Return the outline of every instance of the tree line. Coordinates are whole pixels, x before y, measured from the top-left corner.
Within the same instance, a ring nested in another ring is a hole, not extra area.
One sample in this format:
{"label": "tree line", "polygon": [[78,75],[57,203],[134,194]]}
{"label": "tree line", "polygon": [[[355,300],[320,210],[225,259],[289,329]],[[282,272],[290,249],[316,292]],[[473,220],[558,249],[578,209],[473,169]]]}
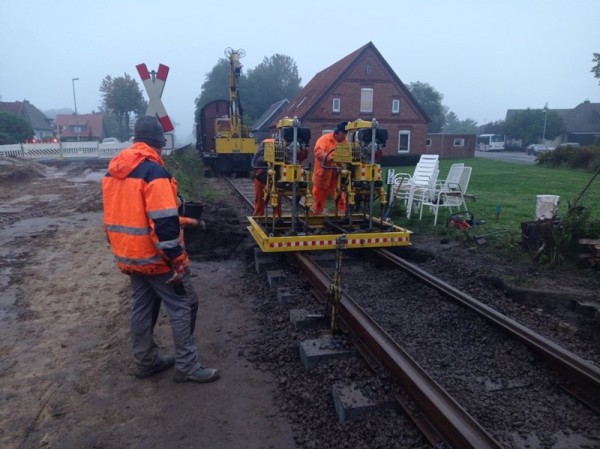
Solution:
{"label": "tree line", "polygon": [[[468,118],[462,120],[443,103],[443,95],[428,83],[418,81],[407,84],[408,89],[430,118],[428,132],[491,134],[505,134],[514,139],[522,140],[525,144],[539,141],[542,137],[553,139],[563,132],[564,124],[561,116],[554,111],[546,109],[528,109],[514,113],[506,121],[498,120],[479,126],[475,120]],[[270,105],[284,98],[293,99],[302,87],[296,62],[289,55],[275,54],[270,57],[266,57],[255,67],[240,76],[239,85],[241,93],[240,97],[243,107],[243,120],[248,124],[259,117]],[[147,104],[137,81],[126,73],[121,78],[108,75],[102,80],[100,87],[101,100],[100,111],[105,114],[105,130],[107,136],[117,137],[124,141],[128,139],[131,119],[144,114]],[[229,60],[221,58],[207,74],[201,88],[201,92],[195,100],[195,118],[198,123],[200,109],[210,101],[229,98]],[[26,120],[13,113],[0,112],[0,144],[19,143],[34,136],[34,131]],[[600,53],[592,53],[594,65],[591,71],[600,82]]]}

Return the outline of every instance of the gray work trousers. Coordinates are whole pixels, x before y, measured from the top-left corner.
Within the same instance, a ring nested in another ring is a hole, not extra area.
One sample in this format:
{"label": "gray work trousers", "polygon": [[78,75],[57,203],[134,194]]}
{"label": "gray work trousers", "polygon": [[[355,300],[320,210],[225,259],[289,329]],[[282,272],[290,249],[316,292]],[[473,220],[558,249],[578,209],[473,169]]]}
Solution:
{"label": "gray work trousers", "polygon": [[165,282],[171,277],[171,273],[151,276],[137,275],[130,275],[133,302],[130,323],[134,361],[140,366],[145,367],[154,365],[159,355],[158,348],[153,337],[155,300],[158,295],[164,304],[170,319],[175,349],[175,362],[177,370],[186,373],[192,373],[201,367],[191,329],[192,323],[192,309],[197,310],[197,297],[191,284],[189,269],[186,273],[182,281],[186,294],[176,294],[174,287]]}

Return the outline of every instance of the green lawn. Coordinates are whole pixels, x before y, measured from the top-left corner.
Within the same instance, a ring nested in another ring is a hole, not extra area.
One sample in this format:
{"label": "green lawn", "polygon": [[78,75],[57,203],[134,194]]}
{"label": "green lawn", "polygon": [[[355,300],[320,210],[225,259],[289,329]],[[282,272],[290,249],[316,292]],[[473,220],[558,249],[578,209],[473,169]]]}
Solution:
{"label": "green lawn", "polygon": [[[536,195],[543,194],[559,195],[561,199],[559,216],[564,215],[568,208],[568,201],[572,202],[592,177],[592,173],[561,169],[552,169],[535,166],[475,158],[463,160],[440,160],[440,179],[444,179],[451,164],[461,162],[473,168],[468,192],[475,195],[477,201],[467,201],[468,210],[473,213],[475,220],[485,220],[486,224],[472,230],[474,235],[506,230],[497,234],[493,239],[500,243],[510,241],[520,240],[520,223],[526,221],[535,220]],[[402,214],[402,210],[395,209],[393,217],[393,221],[418,233],[445,232],[445,225],[449,210],[441,208],[437,227],[433,228],[433,214],[425,208],[422,221],[418,221],[418,215],[408,220]],[[597,177],[579,204],[590,209],[592,218],[596,220],[600,219],[600,179]],[[396,172],[412,173],[415,167],[397,167]],[[496,205],[500,205],[500,218],[496,221]]]}

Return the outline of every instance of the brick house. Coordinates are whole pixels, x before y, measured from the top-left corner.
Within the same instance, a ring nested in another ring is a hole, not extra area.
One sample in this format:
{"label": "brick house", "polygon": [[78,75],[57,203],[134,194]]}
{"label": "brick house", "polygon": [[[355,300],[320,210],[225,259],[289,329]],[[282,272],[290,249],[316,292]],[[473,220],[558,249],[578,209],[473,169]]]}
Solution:
{"label": "brick house", "polygon": [[104,120],[104,115],[100,113],[93,113],[91,114],[57,114],[55,120],[55,124],[59,127],[61,140],[65,142],[70,141],[101,141],[105,137]]}
{"label": "brick house", "polygon": [[350,121],[360,118],[366,120],[376,118],[381,128],[387,128],[389,137],[382,162],[390,164],[395,163],[399,156],[406,155],[422,154],[426,152],[425,144],[429,117],[373,44],[370,42],[315,75],[282,112],[271,121],[272,128],[283,117],[298,117],[304,126],[311,128],[312,143],[323,134],[331,131],[336,124],[342,121]]}

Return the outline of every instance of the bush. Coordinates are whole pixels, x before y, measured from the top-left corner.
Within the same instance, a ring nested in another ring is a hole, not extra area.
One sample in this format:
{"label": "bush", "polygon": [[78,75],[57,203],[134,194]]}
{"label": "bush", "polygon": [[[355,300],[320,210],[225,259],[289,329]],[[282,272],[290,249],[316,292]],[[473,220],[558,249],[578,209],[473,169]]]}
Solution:
{"label": "bush", "polygon": [[559,148],[550,152],[540,154],[538,158],[538,164],[552,168],[563,168],[580,169],[590,171],[596,171],[600,165],[600,146],[591,146],[593,147],[571,148],[573,147]]}

